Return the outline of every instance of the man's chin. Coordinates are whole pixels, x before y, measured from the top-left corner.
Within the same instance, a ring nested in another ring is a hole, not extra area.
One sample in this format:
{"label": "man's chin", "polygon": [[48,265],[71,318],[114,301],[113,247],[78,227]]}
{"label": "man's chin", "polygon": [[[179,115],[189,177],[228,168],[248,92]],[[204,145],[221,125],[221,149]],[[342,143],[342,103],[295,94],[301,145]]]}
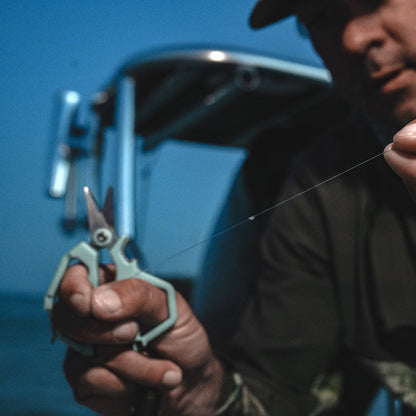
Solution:
{"label": "man's chin", "polygon": [[370,116],[380,124],[387,136],[391,137],[400,129],[410,122],[416,119],[416,97],[413,99],[400,101],[395,103],[385,103],[381,100],[375,103],[366,105],[364,109]]}

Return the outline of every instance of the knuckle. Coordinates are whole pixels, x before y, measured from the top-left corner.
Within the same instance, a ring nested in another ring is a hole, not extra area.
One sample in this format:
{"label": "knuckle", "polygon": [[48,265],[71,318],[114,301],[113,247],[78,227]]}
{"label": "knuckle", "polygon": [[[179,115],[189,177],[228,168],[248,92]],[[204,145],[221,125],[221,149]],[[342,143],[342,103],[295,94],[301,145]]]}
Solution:
{"label": "knuckle", "polygon": [[133,294],[135,295],[133,296],[147,298],[152,291],[153,287],[146,281],[139,278],[135,278],[134,277],[127,279],[124,281],[125,287],[124,289]]}
{"label": "knuckle", "polygon": [[123,307],[129,310],[140,305],[147,307],[148,303],[152,300],[157,296],[157,288],[149,283],[141,279],[135,278],[130,278],[123,281],[117,282],[119,283],[112,288],[119,294],[123,304]]}

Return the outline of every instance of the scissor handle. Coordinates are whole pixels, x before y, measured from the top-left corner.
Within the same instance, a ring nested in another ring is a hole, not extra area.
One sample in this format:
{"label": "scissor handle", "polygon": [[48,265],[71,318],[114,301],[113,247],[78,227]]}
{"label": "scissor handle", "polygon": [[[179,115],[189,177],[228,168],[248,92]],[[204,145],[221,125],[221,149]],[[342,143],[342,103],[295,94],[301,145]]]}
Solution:
{"label": "scissor handle", "polygon": [[129,260],[124,256],[125,249],[129,240],[127,236],[121,236],[111,249],[110,254],[116,267],[116,280],[122,280],[130,278],[136,278],[146,281],[159,288],[165,291],[167,300],[169,317],[145,333],[144,334],[138,333],[134,341],[133,348],[136,351],[140,349],[139,344],[143,349],[155,338],[174,325],[177,319],[177,313],[175,291],[172,285],[166,281],[141,270],[136,259]]}
{"label": "scissor handle", "polygon": [[54,301],[62,279],[72,259],[73,260],[78,260],[87,267],[89,274],[89,279],[93,286],[97,287],[99,283],[98,268],[98,251],[85,242],[81,242],[67,253],[63,256],[54,275],[46,294],[44,298],[44,309],[49,312],[53,309]]}
{"label": "scissor handle", "polygon": [[[67,253],[63,256],[54,275],[50,285],[44,298],[44,309],[48,312],[52,311],[60,284],[65,273],[69,265],[72,260],[77,260],[87,267],[91,284],[96,288],[99,284],[98,266],[99,260],[98,251],[85,242],[81,242]],[[54,337],[64,342],[73,349],[85,355],[89,356],[93,356],[93,349],[92,345],[77,342],[63,335],[57,331],[54,331]]]}
{"label": "scissor handle", "polygon": [[[110,254],[116,268],[116,280],[123,280],[129,278],[135,278],[144,280],[165,291],[167,298],[169,317],[144,334],[138,333],[133,343],[133,349],[138,351],[147,346],[149,342],[174,325],[177,319],[177,313],[175,291],[172,285],[168,282],[143,271],[139,267],[136,259],[129,260],[124,256],[124,251],[128,242],[128,237],[122,236],[118,240],[110,250]],[[54,275],[50,285],[44,298],[44,309],[48,312],[52,311],[57,293],[62,279],[69,265],[72,260],[77,260],[87,267],[91,284],[96,288],[99,284],[99,277],[98,273],[99,259],[99,251],[94,248],[86,242],[81,242],[71,250],[63,256]],[[60,339],[73,349],[85,355],[89,356],[93,356],[93,346],[89,344],[85,344],[77,342],[55,331],[54,338]]]}

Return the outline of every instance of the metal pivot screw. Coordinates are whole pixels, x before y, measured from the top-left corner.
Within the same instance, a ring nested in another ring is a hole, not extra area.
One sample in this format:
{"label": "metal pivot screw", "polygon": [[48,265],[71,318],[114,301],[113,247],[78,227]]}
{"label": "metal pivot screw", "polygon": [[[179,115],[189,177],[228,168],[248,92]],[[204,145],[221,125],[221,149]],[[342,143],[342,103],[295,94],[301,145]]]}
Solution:
{"label": "metal pivot screw", "polygon": [[96,245],[100,247],[103,247],[112,241],[113,235],[108,229],[104,228],[99,228],[94,232],[93,237],[93,241]]}

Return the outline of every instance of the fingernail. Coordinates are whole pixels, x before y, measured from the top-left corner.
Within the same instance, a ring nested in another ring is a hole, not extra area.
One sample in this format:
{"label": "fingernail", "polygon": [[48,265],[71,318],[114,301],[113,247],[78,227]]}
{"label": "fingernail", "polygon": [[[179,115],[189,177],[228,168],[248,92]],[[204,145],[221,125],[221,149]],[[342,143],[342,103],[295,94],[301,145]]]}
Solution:
{"label": "fingernail", "polygon": [[121,325],[117,327],[113,330],[113,335],[116,340],[124,342],[131,341],[134,339],[137,334],[138,330],[138,326],[137,323],[133,322],[129,322]]}
{"label": "fingernail", "polygon": [[102,291],[95,294],[94,296],[96,305],[101,309],[108,313],[114,314],[120,310],[122,306],[121,300],[119,296],[115,291],[110,289],[107,289]]}
{"label": "fingernail", "polygon": [[162,379],[162,383],[166,386],[168,387],[172,387],[176,386],[180,383],[182,379],[182,375],[180,371],[168,370],[164,375]]}

